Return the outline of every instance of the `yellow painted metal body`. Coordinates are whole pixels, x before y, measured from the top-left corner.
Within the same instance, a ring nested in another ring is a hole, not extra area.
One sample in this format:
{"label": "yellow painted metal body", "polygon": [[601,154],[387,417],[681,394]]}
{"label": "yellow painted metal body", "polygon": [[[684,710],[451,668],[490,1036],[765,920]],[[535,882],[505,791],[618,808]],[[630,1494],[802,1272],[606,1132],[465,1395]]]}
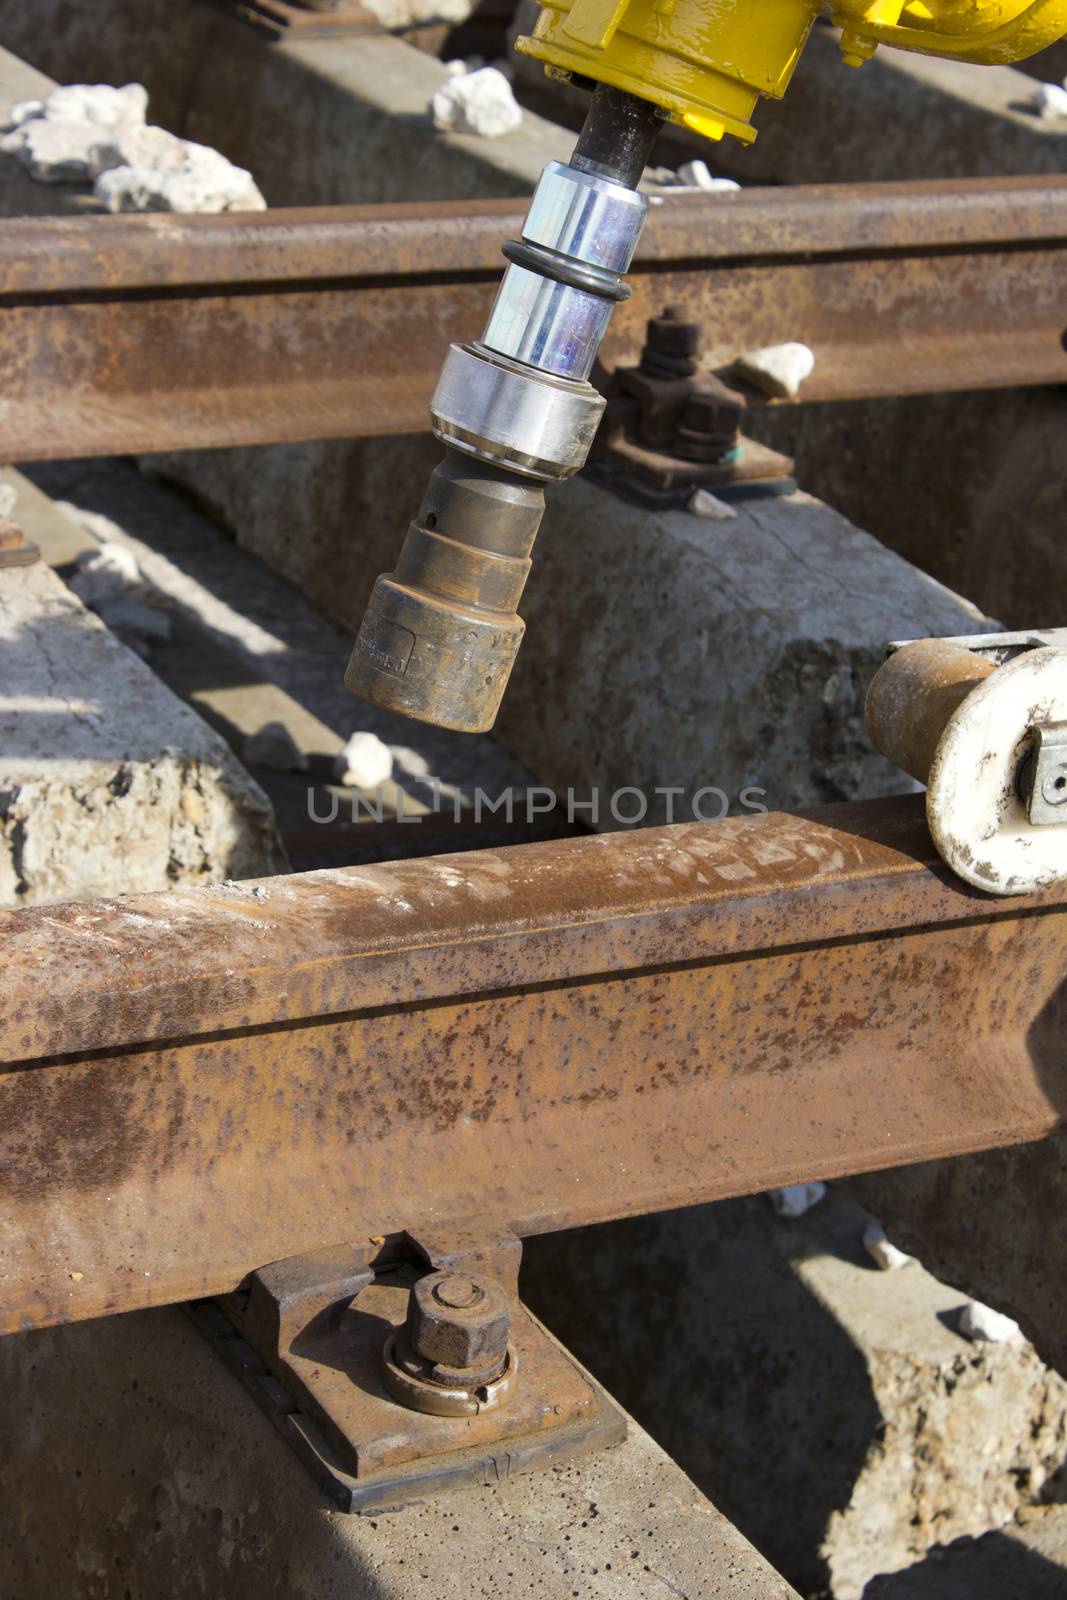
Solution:
{"label": "yellow painted metal body", "polygon": [[812,0],[540,0],[542,9],[533,35],[519,40],[516,46],[557,73],[575,74],[620,88],[662,106],[672,119],[716,139],[727,133],[747,143],[756,137],[750,118],[760,96],[783,96],[817,14],[826,13],[841,30],[842,59],[848,66],[860,66],[880,44],[982,63],[1007,64],[1030,55],[1067,33],[1067,0],[835,0],[830,9]]}

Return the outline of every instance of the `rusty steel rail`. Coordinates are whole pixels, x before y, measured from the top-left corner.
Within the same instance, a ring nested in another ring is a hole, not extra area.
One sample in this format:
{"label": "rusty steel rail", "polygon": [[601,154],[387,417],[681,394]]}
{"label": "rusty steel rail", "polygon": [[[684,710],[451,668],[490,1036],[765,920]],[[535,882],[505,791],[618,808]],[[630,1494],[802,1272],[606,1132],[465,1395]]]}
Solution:
{"label": "rusty steel rail", "polygon": [[479,1214],[522,1235],[1044,1136],[1066,1119],[1067,899],[1057,892],[996,902],[952,878],[934,856],[917,798],[652,830],[0,915],[0,1205],[0,1329],[10,1330],[232,1289],[253,1267],[318,1247]]}
{"label": "rusty steel rail", "polygon": [[[0,351],[5,459],[16,460],[425,431],[428,403],[448,342],[469,339],[481,329],[502,268],[500,242],[520,230],[522,211],[508,201],[344,208],[219,216],[15,219],[0,236]],[[617,311],[603,354],[609,365],[637,358],[645,319],[673,300],[705,320],[713,365],[759,344],[802,338],[816,350],[817,364],[803,397],[812,400],[1059,383],[1067,380],[1067,177],[1015,178],[746,190],[732,195],[665,195],[652,214],[631,280],[634,297]]]}

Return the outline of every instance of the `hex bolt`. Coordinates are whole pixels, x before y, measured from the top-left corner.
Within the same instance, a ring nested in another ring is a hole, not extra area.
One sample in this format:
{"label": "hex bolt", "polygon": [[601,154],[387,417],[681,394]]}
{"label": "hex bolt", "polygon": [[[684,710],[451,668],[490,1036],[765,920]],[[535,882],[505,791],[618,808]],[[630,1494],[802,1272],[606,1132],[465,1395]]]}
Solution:
{"label": "hex bolt", "polygon": [[453,1276],[449,1276],[442,1279],[433,1286],[432,1293],[433,1299],[439,1304],[449,1309],[466,1310],[480,1303],[485,1297],[485,1292],[476,1281]]}
{"label": "hex bolt", "polygon": [[683,308],[675,305],[666,307],[660,316],[650,319],[646,325],[646,339],[640,359],[640,369],[653,376],[666,377],[685,377],[694,375],[703,335],[703,324],[687,318]]}
{"label": "hex bolt", "polygon": [[668,305],[659,317],[651,318],[646,325],[646,345],[653,354],[678,358],[693,357],[699,352],[703,330],[702,323],[687,317],[683,307],[676,305]]}
{"label": "hex bolt", "polygon": [[498,1372],[506,1358],[510,1321],[507,1295],[501,1284],[492,1279],[444,1272],[427,1274],[414,1285],[409,1300],[407,1319],[407,1341],[411,1354],[430,1364],[435,1382],[469,1383],[471,1375]]}
{"label": "hex bolt", "polygon": [[673,450],[684,458],[701,461],[717,461],[729,458],[736,449],[745,408],[744,398],[710,375],[701,389],[694,390],[687,399],[676,429]]}
{"label": "hex bolt", "polygon": [[503,1404],[514,1390],[519,1356],[510,1344],[510,1310],[507,1292],[496,1279],[438,1270],[419,1279],[410,1292],[405,1326],[389,1334],[383,1352],[383,1380],[392,1398],[415,1410],[442,1416],[474,1415]]}

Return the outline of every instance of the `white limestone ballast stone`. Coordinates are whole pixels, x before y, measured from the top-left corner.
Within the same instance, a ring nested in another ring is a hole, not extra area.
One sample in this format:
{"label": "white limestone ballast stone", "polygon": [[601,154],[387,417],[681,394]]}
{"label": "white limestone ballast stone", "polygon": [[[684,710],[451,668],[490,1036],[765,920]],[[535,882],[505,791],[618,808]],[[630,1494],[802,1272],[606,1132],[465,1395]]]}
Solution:
{"label": "white limestone ballast stone", "polygon": [[337,783],[372,792],[391,778],[393,769],[393,754],[388,745],[371,731],[360,730],[353,733],[335,759],[333,770]]}
{"label": "white limestone ballast stone", "polygon": [[776,1215],[786,1219],[793,1219],[801,1217],[824,1199],[827,1193],[827,1187],[824,1182],[818,1180],[784,1187],[768,1191],[768,1198]]}
{"label": "white limestone ballast stone", "polygon": [[522,124],[522,113],[507,77],[496,67],[484,67],[475,71],[451,74],[431,99],[430,110],[434,125],[438,130],[494,138],[513,131]]}
{"label": "white limestone ballast stone", "polygon": [[964,1306],[959,1319],[959,1332],[973,1341],[983,1341],[993,1343],[1011,1342],[1022,1338],[1021,1328],[1015,1320],[978,1301],[970,1301]]}
{"label": "white limestone ballast stone", "polygon": [[135,554],[128,547],[113,541],[109,541],[79,555],[76,560],[76,570],[70,581],[70,588],[90,608],[97,609],[100,604],[116,599],[143,587],[143,580]]}
{"label": "white limestone ballast stone", "polygon": [[110,212],[140,211],[217,212],[265,209],[265,201],[251,175],[211,148],[185,140],[146,123],[148,96],[143,86],[133,83],[117,88],[107,85],[75,85],[56,88],[45,99],[19,102],[10,108],[0,150],[18,159],[34,179],[51,183],[92,183],[96,198]]}
{"label": "white limestone ballast stone", "polygon": [[914,1258],[897,1247],[890,1242],[880,1222],[873,1219],[866,1225],[862,1238],[863,1248],[879,1268],[884,1271],[895,1271],[911,1264]]}
{"label": "white limestone ballast stone", "polygon": [[91,150],[99,140],[123,127],[144,125],[148,96],[143,86],[132,83],[119,88],[106,85],[59,86],[43,99],[18,102],[10,108],[7,119],[8,131],[0,146],[3,151],[16,156],[35,180],[56,183],[91,181]]}
{"label": "white limestone ballast stone", "polygon": [[[237,167],[212,148],[177,138],[156,127],[128,131],[117,143],[102,147],[121,159],[111,162],[95,177],[94,192],[111,213],[158,211],[207,214],[265,209],[266,204],[249,171]],[[95,147],[94,158],[100,160],[101,146]]]}
{"label": "white limestone ballast stone", "polygon": [[473,0],[365,0],[366,7],[385,28],[398,31],[429,23],[447,23],[457,25],[469,19],[474,9]]}
{"label": "white limestone ballast stone", "polygon": [[810,376],[815,366],[815,355],[808,345],[798,341],[786,341],[779,344],[745,352],[734,363],[735,371],[743,378],[774,398],[796,398],[804,381]]}
{"label": "white limestone ballast stone", "polygon": [[1042,120],[1051,121],[1067,119],[1067,85],[1040,82],[1032,92],[1030,103]]}
{"label": "white limestone ballast stone", "polygon": [[729,193],[740,189],[740,184],[734,179],[713,176],[704,160],[694,159],[680,165],[677,170],[677,182],[679,186],[714,193]]}
{"label": "white limestone ballast stone", "polygon": [[687,508],[691,514],[711,521],[723,521],[736,520],[737,510],[727,502],[719,498],[706,488],[696,488],[687,503]]}

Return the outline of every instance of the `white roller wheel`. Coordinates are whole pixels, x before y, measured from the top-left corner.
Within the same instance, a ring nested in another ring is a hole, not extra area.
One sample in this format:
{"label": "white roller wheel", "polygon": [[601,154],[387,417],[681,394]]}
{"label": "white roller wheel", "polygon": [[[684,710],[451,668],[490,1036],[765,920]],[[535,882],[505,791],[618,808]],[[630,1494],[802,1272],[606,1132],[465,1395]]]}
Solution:
{"label": "white roller wheel", "polygon": [[1037,723],[1067,721],[1067,649],[1043,648],[1025,653],[998,669],[965,697],[947,724],[936,751],[929,775],[926,805],[928,824],[938,851],[949,866],[970,884],[996,895],[1027,893],[1067,878],[1067,806],[1063,824],[1032,825],[1016,789],[1016,774],[1028,747],[1028,730]]}

